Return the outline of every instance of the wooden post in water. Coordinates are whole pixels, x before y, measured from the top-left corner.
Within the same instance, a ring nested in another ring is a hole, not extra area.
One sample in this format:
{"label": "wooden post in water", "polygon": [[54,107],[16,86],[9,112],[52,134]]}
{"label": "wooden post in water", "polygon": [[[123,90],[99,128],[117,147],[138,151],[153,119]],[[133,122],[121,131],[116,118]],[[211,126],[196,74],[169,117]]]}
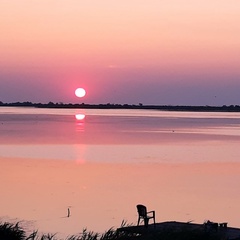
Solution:
{"label": "wooden post in water", "polygon": [[68,213],[67,217],[70,217],[70,208],[68,208]]}

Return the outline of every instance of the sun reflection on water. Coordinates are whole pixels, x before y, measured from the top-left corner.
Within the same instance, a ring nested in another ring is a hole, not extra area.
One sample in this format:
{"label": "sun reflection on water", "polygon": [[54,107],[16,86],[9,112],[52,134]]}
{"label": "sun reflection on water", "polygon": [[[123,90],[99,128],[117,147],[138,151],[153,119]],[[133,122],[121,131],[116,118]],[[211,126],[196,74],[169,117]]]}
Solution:
{"label": "sun reflection on water", "polygon": [[84,122],[86,115],[83,113],[77,113],[76,115],[75,113],[76,125],[76,131],[79,132],[83,132],[84,130]]}
{"label": "sun reflection on water", "polygon": [[85,164],[86,160],[85,157],[86,151],[86,147],[87,149],[86,145],[82,145],[83,144],[79,145],[75,145],[74,147],[75,153],[75,163],[78,164]]}
{"label": "sun reflection on water", "polygon": [[79,114],[75,114],[75,116],[76,120],[80,121],[85,119],[85,114],[81,113],[77,113]]}

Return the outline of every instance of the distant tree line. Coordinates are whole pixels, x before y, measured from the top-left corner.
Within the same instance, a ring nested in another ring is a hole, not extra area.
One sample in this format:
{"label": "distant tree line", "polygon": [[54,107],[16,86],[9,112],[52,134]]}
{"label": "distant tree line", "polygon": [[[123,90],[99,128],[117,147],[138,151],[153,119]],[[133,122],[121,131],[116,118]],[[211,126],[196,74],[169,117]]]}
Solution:
{"label": "distant tree line", "polygon": [[0,101],[0,107],[24,107],[47,108],[71,108],[94,109],[145,109],[154,110],[177,111],[186,111],[209,112],[240,112],[240,106],[238,105],[233,105],[225,106],[227,105],[219,106],[193,106],[171,105],[145,105],[141,103],[137,104],[115,104],[111,103],[101,104],[96,104],[74,103],[76,104],[70,103],[64,103],[60,102],[54,103],[55,102],[43,103],[33,103],[28,101],[26,102],[20,102],[4,103]]}

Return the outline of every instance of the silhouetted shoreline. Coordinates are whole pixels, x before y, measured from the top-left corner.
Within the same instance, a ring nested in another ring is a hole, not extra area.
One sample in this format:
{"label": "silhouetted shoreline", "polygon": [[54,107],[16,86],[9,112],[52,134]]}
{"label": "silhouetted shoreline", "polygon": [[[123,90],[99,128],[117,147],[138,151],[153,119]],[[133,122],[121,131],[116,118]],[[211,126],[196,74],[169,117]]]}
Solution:
{"label": "silhouetted shoreline", "polygon": [[[239,240],[240,238],[239,236],[240,230],[239,228],[220,227],[219,228],[217,224],[215,229],[215,223],[210,222],[210,225],[203,224],[199,224],[170,221],[171,222],[165,222],[157,223],[156,227],[150,224],[148,228],[141,226],[130,226],[123,225],[117,229],[111,228],[103,233],[102,234],[84,229],[78,234],[68,236],[65,240],[132,240],[136,239],[141,240],[159,239],[172,240],[182,240],[191,239],[200,240],[204,239],[211,240]],[[43,239],[47,240],[56,239],[64,239],[62,238],[57,238],[56,233],[54,234],[50,233],[39,235],[37,230],[35,230],[28,236],[24,228],[22,227],[20,222],[16,223],[10,223],[6,222],[4,223],[0,223],[0,239],[9,240],[32,240]]]}
{"label": "silhouetted shoreline", "polygon": [[137,105],[133,104],[114,104],[110,103],[104,104],[97,104],[75,103],[55,103],[51,102],[47,103],[42,103],[22,102],[4,103],[0,101],[0,107],[24,107],[47,108],[60,108],[73,109],[77,108],[86,109],[140,109],[168,111],[179,111],[202,112],[240,112],[240,106],[238,105],[233,105],[225,106],[227,105],[219,106],[195,106],[173,105],[145,105],[141,104],[141,103]]}

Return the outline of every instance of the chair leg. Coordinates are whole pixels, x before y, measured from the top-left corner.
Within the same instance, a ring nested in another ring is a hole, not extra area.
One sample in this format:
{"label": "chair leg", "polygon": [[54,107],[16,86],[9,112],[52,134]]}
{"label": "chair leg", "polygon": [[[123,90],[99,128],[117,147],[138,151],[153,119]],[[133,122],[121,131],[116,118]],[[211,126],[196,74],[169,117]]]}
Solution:
{"label": "chair leg", "polygon": [[144,218],[144,224],[147,229],[149,220],[148,218]]}
{"label": "chair leg", "polygon": [[155,211],[153,211],[153,217],[154,225],[154,229],[156,227],[155,216]]}
{"label": "chair leg", "polygon": [[139,216],[137,226],[139,226],[140,221],[140,217]]}

